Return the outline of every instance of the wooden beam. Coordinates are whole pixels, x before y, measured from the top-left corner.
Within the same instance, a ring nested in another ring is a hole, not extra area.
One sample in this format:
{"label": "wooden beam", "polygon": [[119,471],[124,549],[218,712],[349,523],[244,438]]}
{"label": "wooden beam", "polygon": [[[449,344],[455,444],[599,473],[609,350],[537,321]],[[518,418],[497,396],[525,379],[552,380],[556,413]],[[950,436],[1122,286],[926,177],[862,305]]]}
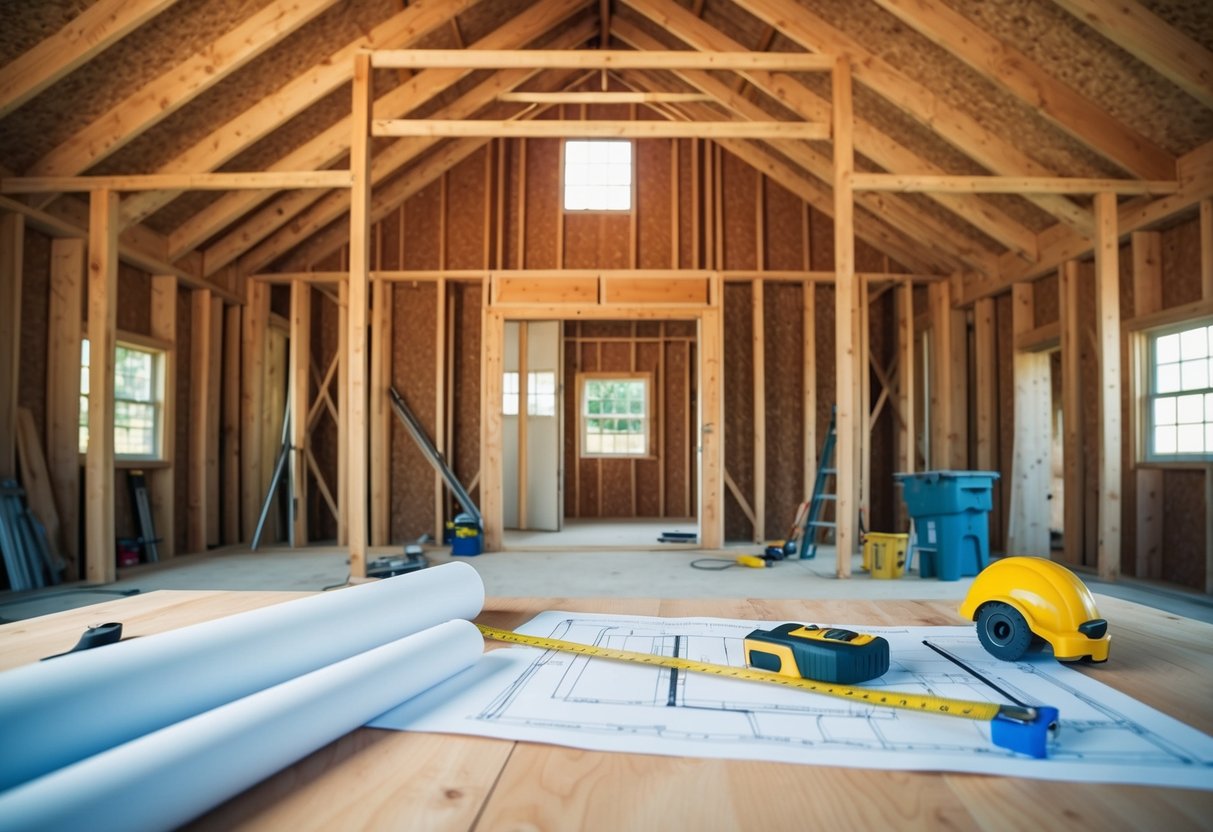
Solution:
{"label": "wooden beam", "polygon": [[263,442],[261,418],[264,395],[263,382],[269,318],[270,286],[250,281],[246,288],[248,299],[243,311],[242,350],[243,358],[240,443],[242,458],[241,509],[242,541],[252,541],[264,496],[261,460]]}
{"label": "wooden beam", "polygon": [[698,508],[701,546],[706,549],[718,549],[724,545],[724,532],[723,395],[723,321],[719,309],[712,308],[704,311],[699,323],[699,419],[700,475]]}
{"label": "wooden beam", "polygon": [[240,428],[242,347],[241,306],[234,304],[226,307],[223,358],[223,405],[222,428],[223,490],[222,501],[223,523],[223,544],[231,545],[240,542],[241,434]]}
{"label": "wooden beam", "polygon": [[385,281],[376,281],[372,286],[370,444],[370,494],[371,546],[384,546],[390,542],[391,497],[391,412],[388,389],[392,382],[392,355],[393,285]]}
{"label": "wooden beam", "polygon": [[[784,35],[809,50],[829,54],[847,54],[854,63],[856,80],[932,130],[992,172],[1005,175],[1054,176],[1055,172],[1031,158],[1010,139],[982,126],[975,118],[944,101],[926,86],[913,80],[892,66],[858,40],[842,31],[794,0],[746,0],[746,9],[765,23],[777,26]],[[1090,212],[1060,195],[1029,196],[1036,205],[1082,233],[1091,232]],[[621,0],[629,5],[638,0]]]}
{"label": "wooden beam", "polygon": [[26,170],[32,176],[73,176],[92,167],[136,138],[314,18],[333,4],[336,0],[294,0],[290,5],[272,4],[257,12],[201,50],[144,85],[66,140]]}
{"label": "wooden beam", "polygon": [[[804,499],[812,498],[818,467],[817,409],[816,294],[815,283],[805,281],[802,285],[802,323],[801,328],[802,350],[802,388],[803,400],[802,431],[804,444],[803,455],[802,495]],[[808,228],[805,227],[803,243],[805,266],[810,265]],[[806,204],[804,214],[808,213]]]}
{"label": "wooden beam", "polygon": [[435,136],[440,137],[552,137],[563,138],[586,137],[690,138],[703,135],[725,138],[743,138],[821,140],[829,138],[829,125],[818,123],[779,121],[754,122],[750,121],[678,122],[664,121],[460,120],[423,119],[419,120],[398,120],[376,119],[372,124],[373,136],[380,137]]}
{"label": "wooden beam", "polygon": [[1076,565],[1084,564],[1086,547],[1085,512],[1086,499],[1083,402],[1081,370],[1082,332],[1080,328],[1079,265],[1077,261],[1067,261],[1059,270],[1059,311],[1062,379],[1063,462],[1063,545],[1065,562]]}
{"label": "wooden beam", "polygon": [[86,458],[85,515],[86,581],[95,584],[113,583],[116,574],[114,496],[114,388],[118,263],[119,196],[114,192],[98,191],[91,194],[90,209],[88,312],[88,334],[90,345],[88,447]]}
{"label": "wooden beam", "polygon": [[977,470],[997,471],[997,437],[996,427],[998,366],[996,348],[995,311],[993,299],[985,299],[974,306],[975,349],[974,353],[976,389],[975,410],[975,451]]}
{"label": "wooden beam", "polygon": [[434,50],[415,49],[411,50],[383,50],[372,53],[372,61],[375,68],[447,68],[480,69],[523,68],[600,69],[614,70],[629,69],[687,69],[720,70],[760,69],[801,72],[825,72],[832,68],[833,58],[798,52],[765,53],[744,51],[726,52],[603,50],[517,49]]}
{"label": "wooden beam", "polygon": [[210,293],[205,290],[194,290],[191,294],[189,417],[189,449],[187,523],[187,551],[193,553],[205,552],[207,548],[207,530],[208,516],[218,508],[209,504],[207,483],[209,419],[210,415],[209,400],[218,393],[215,388],[217,380],[210,376],[211,364],[210,360],[212,328],[211,317],[213,312]]}
{"label": "wooden beam", "polygon": [[[157,169],[157,174],[175,174],[215,170],[289,120],[351,80],[354,56],[361,49],[408,46],[437,29],[478,0],[412,0],[408,7],[328,55],[202,138]],[[140,221],[168,203],[176,195],[172,192],[143,192],[123,201],[123,216],[126,223]]]}
{"label": "wooden beam", "polygon": [[348,432],[345,448],[348,457],[342,466],[348,473],[348,498],[344,510],[347,514],[349,552],[351,576],[365,578],[368,528],[368,450],[366,428],[368,421],[368,395],[367,346],[371,225],[370,217],[371,175],[370,121],[373,99],[370,56],[361,54],[356,57],[353,84],[353,107],[350,122],[352,128],[350,169],[354,176],[350,210],[350,276],[348,282],[347,412],[343,410]]}
{"label": "wooden beam", "polygon": [[1096,222],[1095,253],[1097,333],[1100,369],[1100,478],[1098,571],[1101,578],[1108,580],[1118,577],[1121,570],[1122,452],[1120,326],[1117,209],[1115,193],[1096,194],[1094,207]]}
{"label": "wooden beam", "polygon": [[81,192],[100,190],[127,191],[162,190],[183,191],[286,189],[326,189],[351,187],[350,172],[337,170],[324,171],[283,171],[231,173],[133,174],[128,175],[19,177],[0,179],[0,194],[35,194]]}
{"label": "wooden beam", "polygon": [[[449,460],[449,435],[447,430],[449,405],[448,400],[447,372],[448,364],[456,359],[447,353],[448,341],[447,323],[448,315],[447,283],[441,278],[436,284],[435,327],[435,418],[434,445]],[[446,487],[443,477],[435,470],[433,479],[434,487],[434,538],[441,540],[445,528],[446,514]],[[525,421],[526,414],[525,386],[520,395],[520,422]],[[445,247],[446,236],[444,228],[440,236]],[[521,492],[519,496],[521,506],[525,496]],[[446,207],[444,203],[442,214],[445,219]],[[520,469],[525,464],[520,455]],[[520,379],[521,384],[525,385],[525,379]],[[444,252],[441,260],[446,261]],[[525,516],[520,511],[520,518]]]}
{"label": "wooden beam", "polygon": [[305,455],[309,447],[308,414],[311,400],[310,387],[312,324],[312,286],[297,282],[291,286],[290,311],[289,376],[290,461],[289,474],[292,480],[292,493],[295,501],[292,540],[294,548],[308,545],[308,482]]}
{"label": "wooden beam", "polygon": [[1169,178],[1174,175],[1175,161],[1171,155],[1147,138],[1115,118],[1098,104],[1062,82],[1030,57],[939,0],[876,0],[877,4],[962,61],[982,77],[1009,92],[1080,142],[1122,168],[1141,178]]}
{"label": "wooden beam", "polygon": [[859,492],[860,422],[867,419],[857,411],[858,394],[856,324],[858,284],[855,276],[854,251],[854,207],[851,180],[854,173],[854,158],[852,142],[852,103],[851,68],[848,58],[837,58],[832,76],[833,108],[834,197],[835,299],[836,417],[838,444],[836,467],[836,575],[840,578],[850,578],[852,556],[857,550],[856,528]]}
{"label": "wooden beam", "polygon": [[16,429],[19,392],[19,373],[21,349],[22,296],[25,222],[23,215],[12,213],[0,213],[0,479],[15,479],[17,475],[16,454]]}
{"label": "wooden beam", "polygon": [[[83,239],[63,238],[51,242],[50,289],[48,294],[46,435],[48,467],[61,520],[63,554],[67,564],[66,581],[80,579],[80,516],[79,400],[81,373],[81,338],[84,309],[86,251]],[[153,294],[157,284],[153,277]]]}
{"label": "wooden beam", "polygon": [[[915,400],[917,395],[916,372],[916,340],[914,324],[913,284],[904,283],[896,289],[897,329],[897,351],[899,367],[896,397],[898,411],[902,417],[897,435],[897,472],[915,473],[917,466],[917,428],[916,419],[917,409]],[[896,528],[900,530],[909,526],[904,501],[899,499],[896,503]]]}
{"label": "wooden beam", "polygon": [[1057,4],[1178,86],[1207,108],[1213,108],[1213,54],[1198,43],[1168,24],[1141,4],[1132,0],[1121,0],[1111,5],[1099,0],[1054,0]]}
{"label": "wooden beam", "polygon": [[[155,531],[158,538],[157,553],[162,560],[174,557],[176,553],[176,492],[177,456],[176,452],[177,392],[179,357],[177,325],[178,279],[171,275],[153,275],[151,279],[150,335],[172,346],[164,355],[164,376],[162,381],[164,401],[161,411],[160,457],[167,467],[147,470],[149,499]],[[79,339],[77,334],[75,348],[79,365]]]}
{"label": "wooden beam", "polygon": [[976,193],[1025,195],[1036,194],[1091,194],[1106,192],[1130,195],[1160,195],[1178,193],[1181,184],[1174,180],[1151,181],[1139,180],[1062,177],[996,176],[858,173],[854,176],[856,191],[919,193]]}
{"label": "wooden beam", "polygon": [[504,352],[504,318],[499,314],[489,310],[489,282],[485,281],[483,289],[482,322],[481,401],[480,508],[484,523],[484,544],[486,551],[500,551],[503,546],[503,501],[504,474],[502,458],[504,423],[501,406],[503,386]]}
{"label": "wooden beam", "polygon": [[518,91],[504,92],[497,96],[497,101],[513,103],[546,104],[620,104],[643,103],[673,103],[711,100],[709,96],[699,93],[650,91],[579,91],[567,90],[552,92]]}
{"label": "wooden beam", "polygon": [[60,29],[6,65],[0,80],[0,118],[5,116],[164,10],[172,6],[178,0],[99,0],[74,17]]}

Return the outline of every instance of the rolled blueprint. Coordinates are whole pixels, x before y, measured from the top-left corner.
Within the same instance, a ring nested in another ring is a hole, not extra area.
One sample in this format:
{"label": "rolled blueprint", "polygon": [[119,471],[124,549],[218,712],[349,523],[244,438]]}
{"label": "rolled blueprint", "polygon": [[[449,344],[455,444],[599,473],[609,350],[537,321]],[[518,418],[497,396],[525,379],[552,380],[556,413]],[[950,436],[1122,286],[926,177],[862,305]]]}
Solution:
{"label": "rolled blueprint", "polygon": [[484,589],[478,573],[465,563],[452,563],[393,578],[308,597],[159,634],[71,654],[0,673],[0,791],[232,701],[452,619],[473,619],[483,607]]}
{"label": "rolled blueprint", "polygon": [[483,653],[483,642],[477,627],[466,621],[451,621],[242,698],[118,746],[0,794],[0,832],[12,830],[112,830],[126,832],[175,828],[416,694],[473,665]]}

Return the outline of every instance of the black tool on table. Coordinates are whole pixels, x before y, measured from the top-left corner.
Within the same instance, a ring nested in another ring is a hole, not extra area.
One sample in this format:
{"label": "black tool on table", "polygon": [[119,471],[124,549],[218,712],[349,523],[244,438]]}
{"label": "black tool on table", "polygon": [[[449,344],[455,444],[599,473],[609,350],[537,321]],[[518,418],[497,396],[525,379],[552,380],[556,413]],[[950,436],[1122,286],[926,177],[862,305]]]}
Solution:
{"label": "black tool on table", "polygon": [[86,650],[118,642],[122,636],[122,623],[112,622],[88,627],[79,639],[76,645],[64,653],[56,654],[42,658],[43,661],[72,653]]}

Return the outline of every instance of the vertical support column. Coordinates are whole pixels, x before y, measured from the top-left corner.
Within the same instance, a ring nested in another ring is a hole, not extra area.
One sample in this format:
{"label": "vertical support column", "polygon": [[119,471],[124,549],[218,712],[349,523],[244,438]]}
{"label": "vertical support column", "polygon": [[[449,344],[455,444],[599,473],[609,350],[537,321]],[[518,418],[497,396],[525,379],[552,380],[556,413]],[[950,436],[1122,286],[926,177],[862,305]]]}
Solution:
{"label": "vertical support column", "polygon": [[[528,357],[529,353],[528,336],[529,322],[520,320],[517,325],[517,340],[518,404],[517,433],[517,481],[511,485],[517,489],[517,497],[518,529],[528,530],[527,506],[528,487],[528,437],[527,400],[529,392],[528,387]],[[598,513],[601,517],[601,506]]]}
{"label": "vertical support column", "polygon": [[484,525],[485,551],[500,551],[503,545],[503,463],[502,459],[503,437],[502,393],[503,385],[504,320],[500,314],[489,309],[490,278],[484,281],[484,303],[482,315],[483,358],[481,368],[481,409],[482,439],[480,459],[480,507]]}
{"label": "vertical support column", "polygon": [[965,393],[965,365],[966,353],[963,314],[953,309],[954,286],[951,280],[934,282],[929,289],[931,304],[933,371],[931,389],[932,438],[931,455],[928,466],[932,468],[967,468],[966,432],[964,424],[967,400]]}
{"label": "vertical support column", "polygon": [[974,304],[976,387],[975,417],[976,439],[975,447],[976,465],[979,470],[994,470],[997,466],[995,420],[997,400],[997,362],[994,325],[995,305],[993,298],[983,298]]}
{"label": "vertical support column", "polygon": [[1119,274],[1116,194],[1102,193],[1095,196],[1095,253],[1097,332],[1100,360],[1100,484],[1098,570],[1103,579],[1114,579],[1120,575],[1121,541],[1122,446]]}
{"label": "vertical support column", "polygon": [[1060,302],[1059,306],[1062,376],[1063,468],[1063,543],[1065,560],[1072,564],[1084,563],[1085,471],[1083,461],[1083,422],[1080,374],[1081,334],[1078,314],[1079,294],[1079,272],[1077,260],[1064,262],[1059,269]]}
{"label": "vertical support column", "polygon": [[189,444],[186,550],[193,553],[206,551],[207,545],[207,517],[215,508],[208,503],[207,478],[209,419],[210,411],[209,402],[214,393],[215,380],[210,374],[212,294],[208,289],[194,289],[191,294],[191,324]]}
{"label": "vertical support column", "polygon": [[208,545],[218,545],[221,541],[219,505],[220,501],[220,426],[222,377],[223,319],[224,307],[222,298],[213,295],[211,301],[209,346],[208,355],[209,368],[208,372],[210,395],[207,402],[206,459],[205,487],[207,496],[206,538]]}
{"label": "vertical support column", "polygon": [[[917,434],[915,401],[916,385],[916,368],[913,293],[913,283],[907,280],[896,289],[898,350],[897,409],[901,416],[901,426],[897,434],[897,471],[911,473],[916,470],[917,458]],[[897,499],[895,513],[896,529],[907,528],[909,520],[903,500]]]}
{"label": "vertical support column", "polygon": [[857,300],[856,305],[858,335],[856,365],[856,377],[858,394],[859,432],[857,443],[859,462],[858,468],[859,482],[858,515],[865,523],[870,522],[869,512],[871,485],[871,433],[874,426],[871,415],[870,331],[869,327],[870,315],[869,287],[867,279],[856,275]]}
{"label": "vertical support column", "polygon": [[842,579],[851,575],[851,559],[857,545],[856,526],[859,492],[858,467],[861,414],[857,413],[857,384],[856,315],[857,309],[854,246],[852,175],[854,171],[851,74],[847,57],[836,60],[832,75],[833,113],[835,289],[837,436],[836,575]]}
{"label": "vertical support column", "polygon": [[92,192],[90,199],[89,238],[88,335],[90,343],[89,397],[89,440],[86,463],[85,506],[86,581],[95,584],[113,583],[116,575],[115,549],[114,482],[114,387],[118,262],[119,200],[117,192],[101,189]]}
{"label": "vertical support column", "polygon": [[[81,369],[81,346],[85,277],[85,240],[64,238],[52,241],[48,325],[48,362],[46,431],[48,466],[61,522],[63,553],[67,566],[66,581],[81,578],[79,511],[80,482],[79,437],[79,404]],[[157,284],[153,278],[153,294]]]}
{"label": "vertical support column", "polygon": [[702,313],[699,329],[699,409],[700,485],[699,501],[700,533],[703,547],[707,549],[722,548],[724,541],[724,519],[723,504],[724,482],[723,447],[723,318],[719,305],[723,285],[718,273],[712,277],[712,292],[713,306]]}
{"label": "vertical support column", "polygon": [[293,545],[297,548],[308,544],[307,508],[308,502],[306,455],[308,448],[308,418],[310,402],[311,335],[312,327],[312,290],[310,285],[302,281],[293,281],[291,285],[291,298],[288,382],[290,434],[289,474],[292,482],[292,492],[295,503],[293,511]]}
{"label": "vertical support column", "polygon": [[222,467],[223,492],[222,497],[223,525],[223,543],[231,545],[240,541],[240,489],[241,469],[240,464],[241,442],[240,430],[241,384],[241,305],[234,304],[226,308],[223,359]]}
{"label": "vertical support column", "polygon": [[264,376],[270,296],[269,286],[259,281],[248,281],[246,285],[247,299],[243,314],[242,341],[243,371],[242,377],[241,428],[242,475],[241,494],[242,539],[249,543],[254,535],[264,494],[262,481],[262,415],[264,395]]}
{"label": "vertical support column", "polygon": [[0,217],[0,479],[17,478],[15,441],[18,398],[18,373],[20,361],[20,347],[21,301],[23,273],[24,216],[14,213],[2,213]]}
{"label": "vertical support column", "polygon": [[764,283],[759,277],[752,280],[752,351],[753,415],[754,487],[753,508],[755,517],[754,540],[760,543],[765,540],[766,482],[765,356],[764,321]]}
{"label": "vertical support column", "polygon": [[344,546],[348,544],[348,529],[349,473],[344,459],[348,451],[349,419],[348,353],[349,331],[349,292],[347,280],[341,280],[338,285],[337,398],[337,442],[338,446],[337,491],[337,502],[338,510],[337,525],[338,545]]}
{"label": "vertical support column", "polygon": [[350,220],[350,256],[348,290],[347,410],[342,412],[347,432],[345,446],[347,458],[343,466],[348,472],[348,497],[343,512],[347,517],[347,529],[351,577],[365,577],[368,528],[368,452],[367,448],[368,398],[367,338],[371,227],[370,210],[371,170],[370,120],[372,104],[371,63],[369,54],[358,54],[355,58],[351,123],[353,132],[351,141],[350,162],[352,177]]}
{"label": "vertical support column", "polygon": [[[436,329],[435,342],[436,366],[435,389],[435,446],[446,459],[448,450],[447,415],[448,406],[447,365],[451,358],[447,353],[447,283],[445,277],[440,277],[436,284]],[[445,525],[446,487],[442,476],[435,470],[434,475],[434,535],[436,540],[442,540]]]}
{"label": "vertical support column", "polygon": [[[1049,514],[1047,504],[1049,481],[1050,434],[1049,429],[1051,389],[1049,358],[1046,353],[1015,350],[1013,362],[1014,384],[1014,448],[1012,472],[1010,515],[1008,519],[1006,552],[1010,555],[1038,554],[1049,551]],[[1034,328],[1034,287],[1029,282],[1012,286],[1012,328],[1015,336]]]}
{"label": "vertical support column", "polygon": [[[802,308],[802,335],[803,441],[803,486],[804,500],[811,498],[816,480],[818,460],[817,419],[817,387],[815,323],[816,310],[814,281],[803,281],[802,286],[803,293]],[[806,244],[805,270],[808,271],[807,242]]]}
{"label": "vertical support column", "polygon": [[371,362],[372,393],[371,414],[371,452],[370,456],[371,490],[371,545],[386,546],[390,539],[390,438],[391,416],[388,389],[391,384],[391,359],[392,305],[393,285],[386,280],[375,280],[372,287],[373,291]]}
{"label": "vertical support column", "polygon": [[[177,311],[178,289],[177,277],[171,275],[158,275],[151,278],[151,335],[172,345],[164,358],[163,396],[166,403],[161,412],[161,458],[169,467],[148,471],[149,498],[154,527],[159,538],[157,549],[161,559],[172,558],[175,553],[175,529],[176,427],[177,409],[176,405],[177,371],[179,351],[177,341]],[[75,352],[78,377],[79,347],[77,334]],[[74,441],[70,447],[74,456],[76,446]]]}

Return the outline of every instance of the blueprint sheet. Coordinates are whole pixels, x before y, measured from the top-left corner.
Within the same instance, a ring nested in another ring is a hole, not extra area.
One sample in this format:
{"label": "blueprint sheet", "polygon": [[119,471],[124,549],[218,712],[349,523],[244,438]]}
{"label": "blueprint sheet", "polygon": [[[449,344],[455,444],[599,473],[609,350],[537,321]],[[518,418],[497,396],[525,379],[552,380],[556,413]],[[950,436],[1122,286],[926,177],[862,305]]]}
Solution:
{"label": "blueprint sheet", "polygon": [[[523,647],[492,650],[475,666],[371,722],[371,727],[466,734],[557,744],[585,749],[888,769],[960,771],[1035,778],[1213,789],[1213,738],[1041,654],[1013,664],[995,660],[979,645],[973,627],[876,628],[837,622],[813,622],[882,635],[891,643],[891,670],[868,685],[922,694],[1005,703],[1003,696],[923,644],[924,639],[943,648],[1025,703],[1057,706],[1061,723],[1047,759],[1032,759],[991,745],[988,723],[864,705],[775,686]],[[661,618],[548,611],[527,622],[518,632],[620,649],[677,656],[719,664],[744,665],[742,639],[760,623],[708,618]]]}

